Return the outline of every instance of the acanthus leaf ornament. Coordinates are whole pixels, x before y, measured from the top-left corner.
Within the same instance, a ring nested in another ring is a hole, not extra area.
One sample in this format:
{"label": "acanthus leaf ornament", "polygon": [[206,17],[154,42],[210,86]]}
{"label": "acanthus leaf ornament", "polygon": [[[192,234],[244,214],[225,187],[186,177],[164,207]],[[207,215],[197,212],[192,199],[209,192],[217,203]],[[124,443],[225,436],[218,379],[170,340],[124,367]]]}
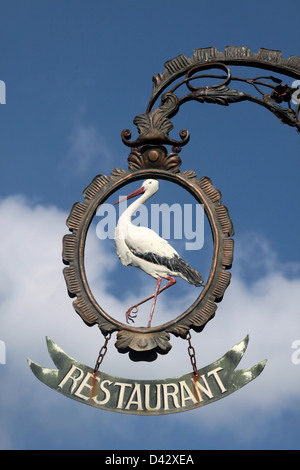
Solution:
{"label": "acanthus leaf ornament", "polygon": [[131,134],[129,130],[124,130],[121,135],[124,144],[131,147],[137,147],[148,144],[155,145],[161,145],[166,144],[181,147],[187,144],[189,140],[189,133],[185,130],[180,130],[180,136],[182,140],[178,141],[170,138],[168,133],[173,129],[173,125],[169,118],[170,117],[176,114],[179,108],[179,101],[176,95],[170,92],[162,95],[161,99],[161,103],[159,107],[151,110],[150,112],[136,116],[133,122],[137,126],[139,133],[139,137],[134,141],[129,141]]}

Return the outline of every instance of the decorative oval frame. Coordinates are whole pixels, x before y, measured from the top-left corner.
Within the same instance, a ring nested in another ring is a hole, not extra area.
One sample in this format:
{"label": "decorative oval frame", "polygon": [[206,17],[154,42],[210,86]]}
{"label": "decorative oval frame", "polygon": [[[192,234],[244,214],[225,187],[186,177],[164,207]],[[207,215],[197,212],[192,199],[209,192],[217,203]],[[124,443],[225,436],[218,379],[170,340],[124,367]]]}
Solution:
{"label": "decorative oval frame", "polygon": [[[216,303],[222,299],[224,293],[230,282],[231,275],[229,271],[233,260],[233,239],[234,229],[227,208],[222,204],[220,191],[216,189],[209,178],[205,177],[198,179],[194,170],[187,171],[180,173],[174,162],[174,154],[170,154],[165,160],[164,169],[155,167],[149,167],[138,164],[134,169],[132,163],[128,171],[115,168],[109,177],[102,175],[96,176],[88,187],[83,191],[84,201],[75,203],[67,220],[67,225],[71,233],[64,236],[63,241],[63,251],[62,255],[64,263],[68,265],[64,270],[64,275],[70,297],[77,297],[73,302],[74,309],[89,327],[97,324],[104,335],[117,331],[117,340],[115,345],[119,352],[123,353],[130,352],[133,360],[138,360],[157,353],[166,354],[172,347],[169,341],[171,334],[185,338],[190,330],[201,331],[209,320],[213,318],[217,307]],[[95,299],[90,289],[85,272],[84,261],[84,253],[86,238],[89,227],[98,207],[111,195],[125,185],[134,181],[148,178],[157,178],[164,179],[179,185],[191,193],[198,202],[204,205],[204,209],[210,225],[213,239],[213,252],[211,269],[205,286],[195,301],[188,309],[173,320],[158,326],[149,328],[135,327],[119,322],[105,312]],[[135,152],[136,159],[139,152]],[[173,162],[170,169],[169,162]]]}

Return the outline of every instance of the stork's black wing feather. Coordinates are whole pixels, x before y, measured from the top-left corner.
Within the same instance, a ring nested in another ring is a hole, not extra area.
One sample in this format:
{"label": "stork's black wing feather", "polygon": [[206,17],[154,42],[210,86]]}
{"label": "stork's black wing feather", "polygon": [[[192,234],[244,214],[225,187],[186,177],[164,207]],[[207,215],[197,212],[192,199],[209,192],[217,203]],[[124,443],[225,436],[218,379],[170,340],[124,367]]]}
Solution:
{"label": "stork's black wing feather", "polygon": [[131,249],[132,253],[136,256],[149,262],[159,265],[164,266],[170,271],[174,273],[179,273],[190,283],[197,286],[201,286],[203,283],[203,279],[199,272],[190,266],[181,258],[175,254],[171,257],[160,256],[154,253],[150,252],[146,252],[146,253]]}

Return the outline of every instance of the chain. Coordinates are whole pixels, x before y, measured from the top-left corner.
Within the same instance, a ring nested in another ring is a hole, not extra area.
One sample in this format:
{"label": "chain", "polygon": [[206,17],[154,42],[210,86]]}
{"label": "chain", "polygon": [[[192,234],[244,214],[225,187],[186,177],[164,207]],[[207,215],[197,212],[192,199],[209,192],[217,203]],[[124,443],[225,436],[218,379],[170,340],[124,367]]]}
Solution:
{"label": "chain", "polygon": [[185,338],[187,339],[189,344],[188,348],[188,352],[192,366],[193,370],[193,374],[196,376],[198,376],[198,372],[196,362],[195,350],[191,343],[191,336],[190,331]]}
{"label": "chain", "polygon": [[101,348],[94,368],[93,375],[94,375],[97,373],[100,366],[107,352],[107,344],[111,337],[111,336],[110,332],[105,338],[105,342],[104,344]]}

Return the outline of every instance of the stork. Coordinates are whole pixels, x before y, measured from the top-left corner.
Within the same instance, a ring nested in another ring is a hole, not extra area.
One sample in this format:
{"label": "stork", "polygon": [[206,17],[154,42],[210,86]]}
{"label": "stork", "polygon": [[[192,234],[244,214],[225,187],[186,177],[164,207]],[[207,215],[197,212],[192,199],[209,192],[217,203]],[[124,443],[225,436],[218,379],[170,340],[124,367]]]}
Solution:
{"label": "stork", "polygon": [[[147,327],[150,327],[157,298],[159,294],[176,283],[174,276],[183,278],[187,282],[196,286],[203,286],[203,280],[198,271],[188,265],[179,255],[171,245],[152,230],[146,227],[140,227],[132,224],[131,219],[138,208],[154,194],[158,191],[159,185],[158,181],[154,179],[148,179],[143,182],[141,187],[118,201],[114,203],[116,204],[139,195],[142,195],[130,205],[122,214],[119,218],[115,231],[115,244],[117,253],[120,260],[124,266],[133,266],[139,268],[149,275],[156,279],[156,286],[155,293],[129,308],[125,315],[127,324],[130,321],[134,322],[139,306],[148,300],[153,299],[149,321]],[[164,287],[160,288],[162,279],[166,279],[168,282]]]}

